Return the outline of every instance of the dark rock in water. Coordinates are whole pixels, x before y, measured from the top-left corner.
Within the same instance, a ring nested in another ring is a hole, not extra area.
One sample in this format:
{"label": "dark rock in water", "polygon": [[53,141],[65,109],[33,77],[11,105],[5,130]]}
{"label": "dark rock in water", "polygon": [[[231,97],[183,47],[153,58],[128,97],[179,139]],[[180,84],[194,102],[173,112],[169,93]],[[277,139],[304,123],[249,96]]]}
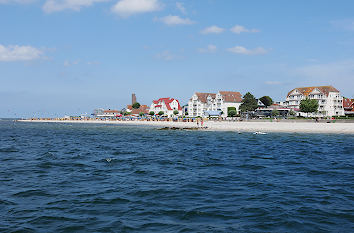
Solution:
{"label": "dark rock in water", "polygon": [[165,127],[158,129],[159,130],[179,130],[182,128],[172,127]]}
{"label": "dark rock in water", "polygon": [[205,129],[208,127],[199,128],[201,127],[164,127],[157,130],[196,130]]}

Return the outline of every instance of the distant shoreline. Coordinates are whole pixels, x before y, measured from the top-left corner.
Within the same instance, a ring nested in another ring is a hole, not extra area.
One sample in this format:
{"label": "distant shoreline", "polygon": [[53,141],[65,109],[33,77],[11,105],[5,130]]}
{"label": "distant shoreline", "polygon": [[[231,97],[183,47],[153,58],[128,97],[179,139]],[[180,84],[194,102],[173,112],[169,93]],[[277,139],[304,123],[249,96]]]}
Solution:
{"label": "distant shoreline", "polygon": [[[205,121],[203,125],[204,128],[200,128],[200,130],[209,131],[224,131],[247,132],[273,132],[296,133],[319,133],[342,134],[354,134],[354,123],[327,123],[305,122],[241,122],[239,121],[235,122],[221,121]],[[31,122],[54,123],[79,123],[102,124],[132,125],[138,125],[162,127],[189,128],[194,128],[198,127],[196,122],[183,122],[161,121],[128,121],[94,120],[16,120],[19,122]]]}

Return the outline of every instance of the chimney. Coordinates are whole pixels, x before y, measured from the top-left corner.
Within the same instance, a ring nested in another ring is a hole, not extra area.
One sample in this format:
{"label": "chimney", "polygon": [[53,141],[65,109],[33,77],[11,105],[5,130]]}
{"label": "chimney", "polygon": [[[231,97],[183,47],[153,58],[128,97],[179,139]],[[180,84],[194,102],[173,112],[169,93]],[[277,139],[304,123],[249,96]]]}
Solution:
{"label": "chimney", "polygon": [[134,92],[132,95],[132,105],[137,102],[136,100],[136,96]]}

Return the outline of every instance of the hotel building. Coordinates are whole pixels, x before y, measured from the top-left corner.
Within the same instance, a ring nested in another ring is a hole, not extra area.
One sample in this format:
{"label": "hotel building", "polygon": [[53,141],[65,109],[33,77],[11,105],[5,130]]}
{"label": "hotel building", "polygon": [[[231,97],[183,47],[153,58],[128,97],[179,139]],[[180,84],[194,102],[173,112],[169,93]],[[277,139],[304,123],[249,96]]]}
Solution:
{"label": "hotel building", "polygon": [[228,107],[235,107],[237,112],[239,112],[239,108],[242,102],[242,97],[239,92],[225,91],[220,91],[217,93],[202,93],[196,92],[191,98],[188,103],[188,116],[193,117],[206,117],[212,115],[209,113],[217,113],[223,117],[227,117]]}
{"label": "hotel building", "polygon": [[343,102],[343,98],[340,93],[337,89],[331,86],[314,86],[312,87],[304,87],[296,88],[290,91],[287,95],[285,103],[285,106],[299,113],[299,115],[306,116],[308,115],[300,112],[300,102],[306,98],[318,100],[318,112],[309,114],[309,116],[317,117],[336,116],[344,116]]}

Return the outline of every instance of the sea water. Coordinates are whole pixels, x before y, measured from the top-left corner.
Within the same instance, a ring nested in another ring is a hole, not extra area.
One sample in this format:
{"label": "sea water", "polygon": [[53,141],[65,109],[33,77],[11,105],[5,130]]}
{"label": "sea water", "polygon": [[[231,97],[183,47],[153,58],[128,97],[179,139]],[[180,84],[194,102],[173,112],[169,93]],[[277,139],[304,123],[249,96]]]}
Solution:
{"label": "sea water", "polygon": [[354,232],[354,135],[322,134],[270,133],[266,135],[255,135],[251,133],[190,131],[160,131],[154,127],[112,125],[49,123],[25,123],[2,120],[0,124],[0,232],[188,232]]}

